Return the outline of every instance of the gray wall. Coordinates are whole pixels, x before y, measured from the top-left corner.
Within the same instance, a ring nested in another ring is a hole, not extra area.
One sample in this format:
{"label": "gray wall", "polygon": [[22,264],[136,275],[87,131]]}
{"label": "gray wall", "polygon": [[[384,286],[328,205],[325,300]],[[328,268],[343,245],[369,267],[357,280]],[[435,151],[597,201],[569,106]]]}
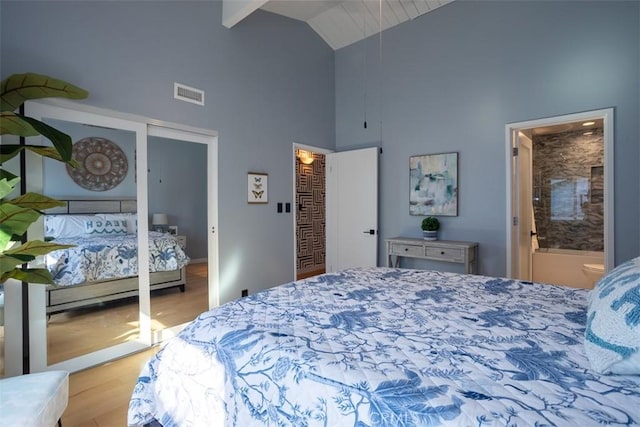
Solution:
{"label": "gray wall", "polygon": [[[32,71],[56,76],[87,89],[91,95],[85,102],[91,105],[219,131],[219,224],[221,301],[239,298],[241,289],[248,288],[250,293],[291,280],[294,272],[293,219],[291,214],[276,213],[276,201],[293,202],[292,145],[293,141],[333,149],[335,139],[334,104],[334,53],[306,24],[265,12],[256,12],[231,30],[221,26],[221,2],[158,2],[47,2],[2,2],[0,29],[1,74],[3,78],[14,73]],[[247,205],[246,174],[249,170],[269,173],[269,205]],[[173,85],[176,81],[205,90],[208,104],[204,107],[172,100]]]}
{"label": "gray wall", "polygon": [[[380,197],[380,263],[384,262],[383,238],[398,235],[420,236],[419,218],[408,214],[408,164],[410,155],[459,151],[459,217],[442,217],[441,238],[480,241],[480,272],[495,275],[505,274],[505,123],[610,107],[615,107],[616,262],[638,255],[640,198],[639,193],[640,11],[639,2],[500,2],[458,0],[433,12],[384,32],[382,74],[378,65],[377,36],[340,50],[334,54],[306,24],[259,11],[229,31],[220,25],[220,2],[2,2],[0,8],[0,65],[3,78],[15,72],[33,71],[59,76],[91,91],[87,104],[220,131],[219,172],[219,211],[221,295],[223,301],[238,297],[240,288],[253,292],[291,279],[293,272],[293,231],[291,214],[276,214],[275,201],[292,202],[291,142],[295,141],[320,147],[346,149],[375,145],[382,145]],[[269,173],[269,205],[246,205],[246,174],[249,170]],[[171,93],[174,80],[207,90],[206,108],[172,100]],[[364,46],[367,46],[367,130],[363,129]]]}
{"label": "gray wall", "polygon": [[[408,164],[410,155],[459,151],[459,217],[441,217],[441,238],[478,241],[480,245],[480,270],[483,274],[504,275],[506,271],[506,207],[505,124],[565,114],[615,107],[615,254],[617,264],[639,254],[639,176],[640,30],[640,2],[524,1],[457,1],[383,33],[382,71],[380,67],[377,36],[336,52],[336,148],[342,150],[369,145],[381,145],[384,150],[380,164],[380,263],[384,262],[384,239],[395,235],[420,236],[420,217],[410,217],[408,208],[409,186]],[[363,112],[365,47],[367,65],[367,129],[363,129]]]}

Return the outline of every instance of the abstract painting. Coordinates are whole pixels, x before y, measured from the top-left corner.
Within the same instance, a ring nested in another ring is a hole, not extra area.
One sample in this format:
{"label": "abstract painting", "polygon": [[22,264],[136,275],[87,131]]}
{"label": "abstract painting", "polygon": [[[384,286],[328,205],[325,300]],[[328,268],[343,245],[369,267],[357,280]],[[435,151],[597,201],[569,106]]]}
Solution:
{"label": "abstract painting", "polygon": [[249,172],[248,175],[248,203],[255,204],[268,203],[268,175],[265,173],[261,173]]}
{"label": "abstract painting", "polygon": [[436,215],[447,216],[457,216],[458,176],[458,152],[414,156],[410,156],[410,214],[426,216]]}

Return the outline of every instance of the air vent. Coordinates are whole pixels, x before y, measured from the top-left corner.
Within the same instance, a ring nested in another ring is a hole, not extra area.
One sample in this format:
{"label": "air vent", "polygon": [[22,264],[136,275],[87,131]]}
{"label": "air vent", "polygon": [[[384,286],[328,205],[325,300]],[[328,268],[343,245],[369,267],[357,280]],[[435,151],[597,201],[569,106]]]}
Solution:
{"label": "air vent", "polygon": [[174,98],[180,100],[204,106],[204,98],[205,94],[204,91],[178,83],[174,83]]}

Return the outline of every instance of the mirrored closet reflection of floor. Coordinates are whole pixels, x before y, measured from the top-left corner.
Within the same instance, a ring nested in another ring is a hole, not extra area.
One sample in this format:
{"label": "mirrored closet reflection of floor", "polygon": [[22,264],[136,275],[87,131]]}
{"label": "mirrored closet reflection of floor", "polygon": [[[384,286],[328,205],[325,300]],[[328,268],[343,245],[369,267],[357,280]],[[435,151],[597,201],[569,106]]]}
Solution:
{"label": "mirrored closet reflection of floor", "polygon": [[[136,339],[139,335],[138,312],[138,298],[130,298],[98,306],[94,306],[55,314],[49,318],[47,330],[48,344],[48,363],[51,364],[118,344]],[[188,264],[185,292],[180,292],[176,287],[154,291],[151,299],[152,329],[156,331],[193,320],[196,316],[207,309],[207,263]]]}
{"label": "mirrored closet reflection of floor", "polygon": [[[48,364],[53,364],[121,343],[136,339],[139,334],[138,315],[138,298],[130,298],[111,303],[54,314],[49,318],[47,329]],[[207,263],[188,264],[187,271],[186,289],[184,293],[175,288],[154,291],[151,300],[151,310],[153,314],[152,327],[154,331],[188,322],[207,309]],[[0,327],[0,376],[4,376],[4,327]]]}

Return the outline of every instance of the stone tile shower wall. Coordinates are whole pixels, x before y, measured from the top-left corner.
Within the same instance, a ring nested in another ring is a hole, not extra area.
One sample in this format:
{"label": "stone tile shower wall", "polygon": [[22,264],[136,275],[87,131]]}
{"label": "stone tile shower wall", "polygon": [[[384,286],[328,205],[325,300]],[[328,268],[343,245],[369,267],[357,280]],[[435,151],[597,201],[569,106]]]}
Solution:
{"label": "stone tile shower wall", "polygon": [[296,194],[297,224],[296,228],[297,250],[297,276],[305,276],[311,273],[317,274],[325,271],[325,155],[313,153],[314,162],[310,165],[302,164],[296,155]]}
{"label": "stone tile shower wall", "polygon": [[596,129],[592,135],[583,135],[584,131],[571,132],[533,137],[533,199],[535,222],[538,235],[539,247],[546,248],[573,249],[587,251],[604,251],[604,177],[603,173],[604,157],[603,129]]}

